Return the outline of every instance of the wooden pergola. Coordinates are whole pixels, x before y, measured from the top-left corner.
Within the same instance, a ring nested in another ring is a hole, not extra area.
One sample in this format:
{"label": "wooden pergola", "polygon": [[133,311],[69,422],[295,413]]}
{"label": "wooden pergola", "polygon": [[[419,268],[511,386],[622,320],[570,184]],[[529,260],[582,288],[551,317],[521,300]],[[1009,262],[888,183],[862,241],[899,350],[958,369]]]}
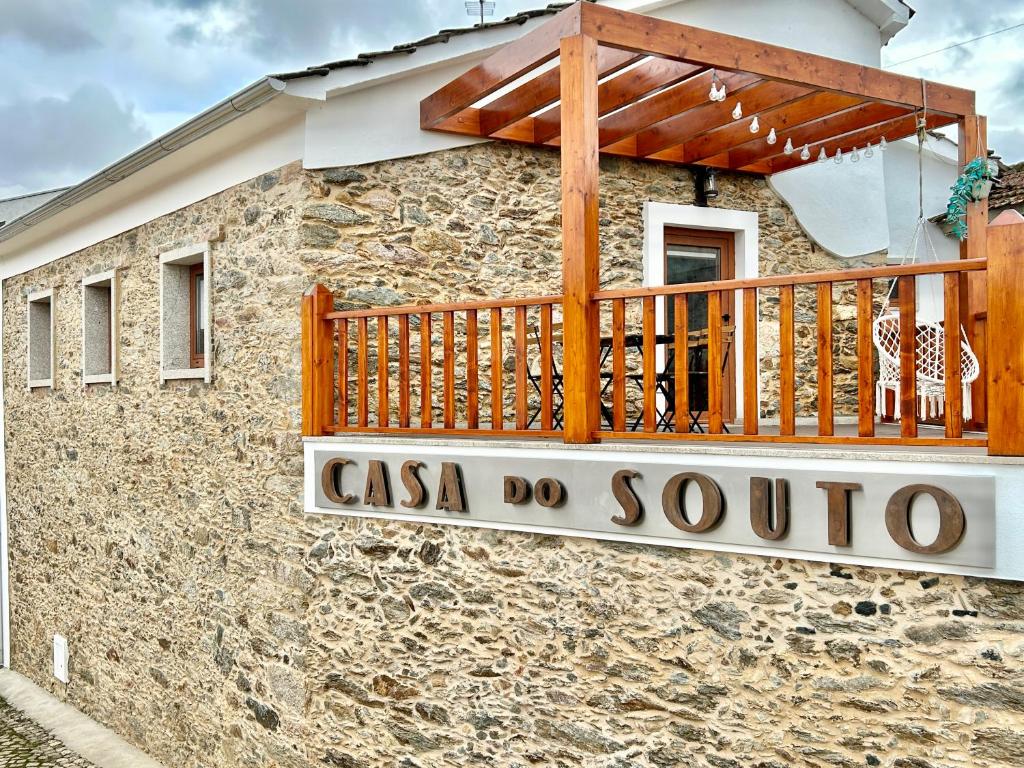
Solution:
{"label": "wooden pergola", "polygon": [[[985,119],[975,114],[974,92],[835,59],[579,1],[421,100],[422,129],[561,148],[564,322],[567,344],[564,365],[565,441],[589,442],[599,425],[598,316],[598,181],[600,153],[770,175],[816,161],[823,148],[827,156],[914,135],[922,123],[928,130],[958,123],[962,163],[986,152]],[[969,209],[968,224],[973,235],[962,246],[962,257],[985,257],[986,205],[979,203]],[[983,305],[985,288],[964,280],[960,306],[969,328],[970,302]],[[710,99],[712,86],[727,93],[725,100]],[[737,102],[742,102],[743,117],[732,116]],[[751,131],[755,115],[760,129]],[[774,128],[776,141],[767,141]]]}

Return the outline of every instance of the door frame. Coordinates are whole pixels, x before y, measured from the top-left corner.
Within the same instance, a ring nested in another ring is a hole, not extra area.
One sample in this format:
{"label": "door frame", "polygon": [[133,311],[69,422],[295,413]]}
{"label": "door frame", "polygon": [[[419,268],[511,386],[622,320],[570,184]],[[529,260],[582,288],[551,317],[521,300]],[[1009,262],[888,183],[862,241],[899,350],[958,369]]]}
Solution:
{"label": "door frame", "polygon": [[[668,271],[668,246],[673,243],[718,248],[720,252],[720,279],[734,279],[736,275],[735,264],[735,233],[730,231],[686,228],[675,226],[666,226],[664,233],[663,268],[666,275]],[[733,326],[733,346],[727,358],[723,378],[724,386],[722,416],[726,423],[733,423],[736,418],[736,359],[734,353],[738,328],[736,326],[736,294],[726,292],[722,300],[722,315],[731,318],[725,323]],[[661,309],[665,318],[664,322],[667,326],[668,308],[667,301]],[[709,327],[712,319],[708,317]]]}
{"label": "door frame", "polygon": [[[735,279],[755,278],[759,276],[758,248],[759,228],[757,212],[722,208],[712,208],[653,201],[646,201],[643,208],[644,237],[643,256],[643,286],[648,287],[665,285],[664,233],[667,226],[698,230],[715,230],[733,233],[735,238]],[[736,420],[741,420],[743,415],[743,377],[738,375],[735,379]],[[737,360],[743,360],[743,342],[741,333],[736,333],[732,357]],[[659,297],[656,323],[664,323],[663,298]],[[664,366],[664,358],[658,360],[659,369]],[[664,356],[664,351],[659,348],[659,355]],[[664,329],[659,327],[657,332],[664,333]]]}

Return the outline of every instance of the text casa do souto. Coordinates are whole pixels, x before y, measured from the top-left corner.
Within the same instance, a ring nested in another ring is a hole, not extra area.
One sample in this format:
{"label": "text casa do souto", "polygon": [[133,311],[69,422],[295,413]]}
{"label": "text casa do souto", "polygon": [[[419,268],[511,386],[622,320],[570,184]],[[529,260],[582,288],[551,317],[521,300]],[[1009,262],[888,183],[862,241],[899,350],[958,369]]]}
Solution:
{"label": "text casa do souto", "polygon": [[[935,485],[909,484],[893,493],[885,506],[885,524],[892,541],[907,551],[928,556],[952,551],[963,536],[966,518],[959,500],[950,492]],[[708,475],[695,472],[681,472],[672,476],[662,487],[660,511],[675,528],[693,534],[710,531],[721,522],[729,505],[719,485]],[[320,476],[321,490],[328,500],[338,505],[358,504],[378,508],[394,508],[395,496],[387,463],[369,459],[361,498],[352,491],[358,484],[353,471],[343,471],[353,460],[336,456],[324,463]],[[790,520],[788,481],[753,476],[749,478],[749,518],[752,531],[763,540],[776,541],[786,536]],[[832,546],[850,546],[851,492],[863,489],[859,482],[818,481],[815,485],[821,490],[822,513],[827,515],[827,543]],[[534,480],[507,474],[495,490],[507,505],[524,505],[532,500],[542,507],[556,508],[566,503],[570,492],[557,478],[545,477]],[[637,525],[645,514],[644,504],[631,483],[642,475],[634,469],[621,469],[609,477],[610,489],[619,507],[610,522],[626,527]],[[471,509],[460,464],[442,461],[434,509],[454,513],[469,513]],[[424,509],[428,503],[428,491],[419,471],[425,466],[421,461],[409,460],[402,462],[398,477],[404,490],[397,504],[408,510]],[[931,543],[919,542],[912,533],[911,514],[916,497],[931,496],[939,511],[938,533]],[[686,492],[691,484],[698,489],[700,502],[687,509]]]}

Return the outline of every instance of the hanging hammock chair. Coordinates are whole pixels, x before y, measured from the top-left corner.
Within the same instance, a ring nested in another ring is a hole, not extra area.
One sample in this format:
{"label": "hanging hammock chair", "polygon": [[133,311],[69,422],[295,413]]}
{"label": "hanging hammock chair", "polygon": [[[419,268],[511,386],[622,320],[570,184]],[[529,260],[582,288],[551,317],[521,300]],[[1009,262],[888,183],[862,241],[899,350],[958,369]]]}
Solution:
{"label": "hanging hammock chair", "polygon": [[[915,317],[916,353],[916,396],[919,400],[918,415],[920,419],[937,419],[943,414],[945,405],[945,335],[947,331],[942,322],[925,320]],[[894,279],[889,289],[879,315],[873,322],[873,340],[879,356],[879,375],[876,397],[877,414],[880,419],[885,416],[885,395],[887,391],[893,391],[895,405],[894,418],[901,419],[900,344],[900,317],[898,308],[891,307],[891,297],[896,284]],[[963,417],[968,420],[972,417],[971,400],[971,385],[978,378],[980,371],[978,360],[967,340],[962,325],[956,329],[960,339],[960,358]],[[908,252],[900,264],[917,263],[919,244],[922,238],[927,246],[926,251],[936,263],[939,259],[927,229],[927,221],[923,213],[922,146],[924,139],[924,130],[918,132],[919,174],[919,190],[922,194],[919,217]],[[937,285],[933,279],[930,283],[934,307],[939,305]]]}

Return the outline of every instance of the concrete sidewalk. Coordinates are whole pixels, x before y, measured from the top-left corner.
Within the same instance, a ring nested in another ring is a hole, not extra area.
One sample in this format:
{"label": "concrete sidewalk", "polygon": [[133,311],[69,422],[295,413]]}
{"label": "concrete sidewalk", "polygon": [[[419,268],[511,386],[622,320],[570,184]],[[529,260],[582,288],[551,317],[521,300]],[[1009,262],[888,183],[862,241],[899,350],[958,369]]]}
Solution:
{"label": "concrete sidewalk", "polygon": [[8,669],[0,669],[0,768],[163,768],[160,764],[129,744],[113,732],[72,707],[62,702],[23,676]]}

